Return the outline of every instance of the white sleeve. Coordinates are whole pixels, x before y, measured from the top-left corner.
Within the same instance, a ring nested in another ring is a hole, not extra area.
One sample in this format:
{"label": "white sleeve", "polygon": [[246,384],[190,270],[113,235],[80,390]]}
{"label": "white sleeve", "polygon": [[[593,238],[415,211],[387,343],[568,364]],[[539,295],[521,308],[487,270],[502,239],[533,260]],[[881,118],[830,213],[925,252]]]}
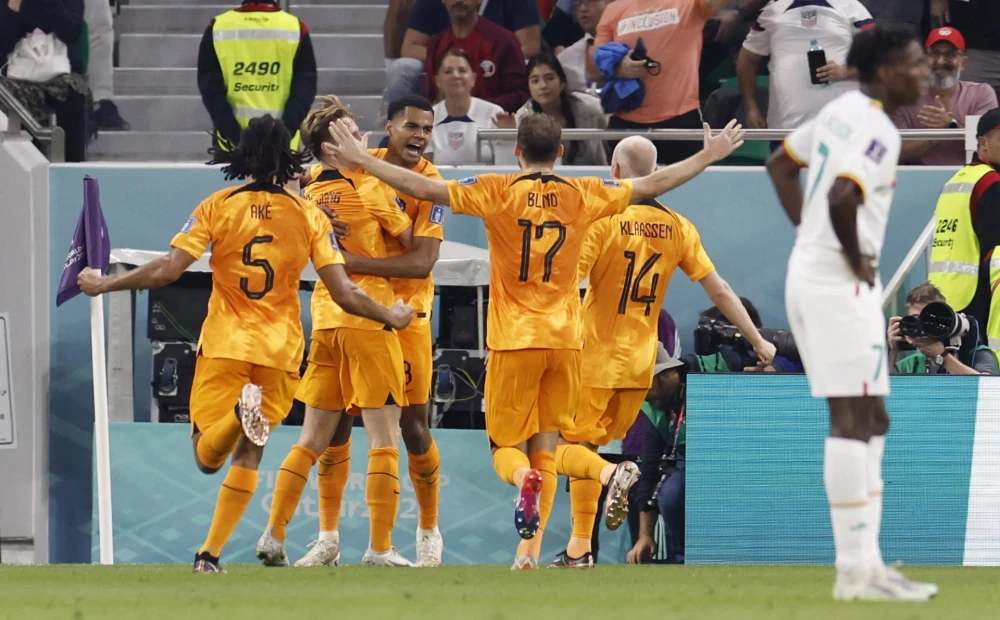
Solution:
{"label": "white sleeve", "polygon": [[847,8],[848,14],[848,18],[855,31],[872,28],[875,26],[875,22],[869,10],[858,0],[852,0]]}
{"label": "white sleeve", "polygon": [[758,19],[752,26],[742,46],[750,52],[760,56],[769,56],[771,53],[771,33],[762,24],[762,20]]}
{"label": "white sleeve", "polygon": [[835,178],[845,178],[854,182],[860,189],[866,202],[871,190],[878,186],[883,166],[894,163],[898,157],[898,147],[894,147],[890,142],[893,138],[889,136],[884,136],[874,131],[869,130],[858,132],[857,136],[846,146],[845,153],[839,159],[836,167],[833,171]]}
{"label": "white sleeve", "polygon": [[784,140],[784,148],[787,154],[797,163],[801,166],[806,167],[810,164],[810,160],[813,149],[815,130],[817,123],[817,118],[813,118],[801,125],[790,133]]}

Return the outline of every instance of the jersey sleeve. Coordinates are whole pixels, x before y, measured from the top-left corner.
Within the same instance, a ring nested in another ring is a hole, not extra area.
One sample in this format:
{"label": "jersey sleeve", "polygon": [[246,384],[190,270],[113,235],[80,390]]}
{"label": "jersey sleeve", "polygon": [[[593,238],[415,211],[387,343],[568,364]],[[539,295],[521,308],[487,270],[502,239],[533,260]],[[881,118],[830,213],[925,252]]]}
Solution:
{"label": "jersey sleeve", "polygon": [[890,158],[894,163],[898,156],[898,148],[896,157],[889,155],[891,145],[887,143],[887,139],[869,132],[860,132],[859,136],[846,146],[845,154],[840,158],[836,167],[833,171],[835,178],[845,178],[855,183],[862,192],[865,203],[870,192],[878,183],[878,177],[881,166]]}
{"label": "jersey sleeve", "polygon": [[[441,240],[444,239],[443,227],[446,208],[441,205],[435,204],[428,201],[418,201],[417,216],[413,224],[414,228],[413,235]],[[438,180],[442,179],[441,175],[429,161],[423,173],[426,177]]]}
{"label": "jersey sleeve", "polygon": [[213,197],[202,202],[195,210],[179,232],[174,237],[171,242],[171,246],[186,252],[198,260],[207,249],[213,240],[212,217],[215,202]]}
{"label": "jersey sleeve", "polygon": [[612,2],[607,7],[603,13],[596,30],[594,45],[594,50],[614,40],[618,22],[619,5]]}
{"label": "jersey sleeve", "polygon": [[742,46],[750,52],[759,56],[769,56],[771,53],[771,32],[766,29],[766,22],[763,14],[752,26]]}
{"label": "jersey sleeve", "polygon": [[341,251],[335,235],[329,222],[318,209],[310,208],[307,214],[310,226],[310,237],[311,243],[310,258],[315,269],[319,270],[327,266],[337,264],[345,264],[345,260]]}
{"label": "jersey sleeve", "polygon": [[359,194],[364,201],[369,212],[379,223],[384,230],[394,237],[398,236],[407,230],[413,223],[395,203],[398,198],[393,190],[380,183],[369,187],[363,187]]}
{"label": "jersey sleeve", "polygon": [[856,31],[870,29],[875,27],[875,21],[867,8],[858,0],[852,0],[847,8],[848,14],[848,18]]}
{"label": "jersey sleeve", "polygon": [[455,181],[448,181],[449,202],[453,213],[469,215],[485,218],[503,210],[504,206],[501,196],[506,176],[497,174],[486,174],[466,178]]}
{"label": "jersey sleeve", "polygon": [[608,233],[611,229],[611,218],[605,218],[594,223],[588,230],[583,242],[581,250],[580,261],[578,265],[578,280],[583,281],[590,273],[601,252],[606,245]]}
{"label": "jersey sleeve", "polygon": [[704,248],[702,244],[698,230],[690,221],[682,218],[683,241],[684,245],[681,260],[679,265],[692,282],[700,281],[715,271],[715,267]]}
{"label": "jersey sleeve", "polygon": [[580,186],[584,193],[585,203],[590,213],[592,221],[620,213],[629,207],[633,192],[633,182],[627,179],[622,181],[603,179],[592,177],[580,178]]}
{"label": "jersey sleeve", "polygon": [[800,166],[803,167],[808,167],[813,145],[817,120],[814,118],[795,129],[786,137],[783,143],[783,147],[788,156]]}

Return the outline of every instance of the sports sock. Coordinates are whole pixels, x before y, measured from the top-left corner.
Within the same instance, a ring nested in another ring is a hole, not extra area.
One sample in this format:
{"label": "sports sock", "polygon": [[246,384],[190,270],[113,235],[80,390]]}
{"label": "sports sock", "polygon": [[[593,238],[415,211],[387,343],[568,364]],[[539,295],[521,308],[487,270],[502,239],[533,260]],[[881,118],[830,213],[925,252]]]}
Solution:
{"label": "sports sock", "polygon": [[529,459],[527,455],[516,448],[507,447],[497,448],[493,455],[493,465],[500,479],[509,484],[514,486],[518,486],[515,475],[519,469],[528,470],[532,467]]}
{"label": "sports sock", "polygon": [[538,470],[542,475],[542,488],[539,499],[539,527],[535,537],[529,540],[532,554],[536,558],[540,557],[542,540],[546,526],[554,504],[558,481],[555,466],[555,456],[553,452],[543,451],[535,451],[528,456],[531,467]]}
{"label": "sports sock", "polygon": [[214,469],[220,468],[226,461],[235,448],[238,441],[243,432],[241,421],[235,412],[227,415],[208,428],[203,430],[196,446],[196,453],[198,460],[202,465]]}
{"label": "sports sock", "polygon": [[318,461],[318,492],[319,498],[318,502],[320,533],[338,531],[343,495],[350,476],[350,457],[351,443],[350,438],[347,443],[341,446],[328,447]]}
{"label": "sports sock", "polygon": [[368,452],[369,461],[366,488],[366,500],[370,516],[370,539],[373,552],[383,552],[391,550],[391,534],[395,522],[399,501],[400,486],[398,472],[399,451],[394,448],[376,448]]}
{"label": "sports sock", "polygon": [[440,464],[440,457],[435,441],[431,439],[430,447],[426,453],[422,455],[408,454],[408,462],[409,472],[419,510],[418,527],[424,530],[434,529],[438,524],[439,487],[438,483]]}
{"label": "sports sock", "polygon": [[294,444],[291,450],[282,463],[276,479],[268,526],[271,531],[271,535],[278,541],[284,541],[286,537],[286,526],[290,521],[299,503],[311,469],[318,459],[318,455],[304,447]]}
{"label": "sports sock", "polygon": [[824,481],[830,506],[836,554],[836,566],[838,570],[850,570],[866,566],[871,530],[867,475],[868,443],[857,440],[828,437],[825,446]]}
{"label": "sports sock", "polygon": [[883,494],[882,465],[886,436],[872,436],[868,443],[867,459],[867,480],[869,500],[869,507],[872,533],[869,543],[870,563],[876,567],[882,567],[884,563],[880,547],[880,531],[882,516]]}
{"label": "sports sock", "polygon": [[216,507],[206,540],[200,549],[199,553],[206,552],[217,558],[220,556],[222,548],[231,536],[247,508],[256,489],[258,478],[258,471],[233,465],[229,470],[219,492]]}
{"label": "sports sock", "polygon": [[558,446],[555,453],[556,463],[556,471],[560,474],[576,478],[600,481],[602,485],[608,484],[615,470],[615,466],[604,459],[595,452],[581,445],[572,444]]}
{"label": "sports sock", "polygon": [[598,511],[598,505],[602,489],[601,483],[597,481],[578,478],[570,478],[570,503],[572,518],[572,536],[567,546],[567,555],[571,558],[580,558],[591,551],[591,538]]}

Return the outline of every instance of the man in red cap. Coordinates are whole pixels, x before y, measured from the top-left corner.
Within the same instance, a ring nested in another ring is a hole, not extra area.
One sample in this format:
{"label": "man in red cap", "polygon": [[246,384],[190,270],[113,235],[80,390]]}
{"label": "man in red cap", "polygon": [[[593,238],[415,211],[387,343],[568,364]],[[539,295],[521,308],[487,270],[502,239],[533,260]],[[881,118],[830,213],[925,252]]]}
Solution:
{"label": "man in red cap", "polygon": [[[900,108],[892,118],[899,129],[930,128],[964,128],[966,116],[982,114],[998,106],[995,91],[987,84],[961,81],[960,77],[970,61],[966,56],[966,43],[962,34],[955,28],[945,27],[933,30],[928,37],[925,46],[932,69],[929,80],[929,91],[914,104]],[[963,140],[933,142],[925,141],[907,141],[903,143],[900,161],[905,164],[940,165],[963,165],[966,161]]]}

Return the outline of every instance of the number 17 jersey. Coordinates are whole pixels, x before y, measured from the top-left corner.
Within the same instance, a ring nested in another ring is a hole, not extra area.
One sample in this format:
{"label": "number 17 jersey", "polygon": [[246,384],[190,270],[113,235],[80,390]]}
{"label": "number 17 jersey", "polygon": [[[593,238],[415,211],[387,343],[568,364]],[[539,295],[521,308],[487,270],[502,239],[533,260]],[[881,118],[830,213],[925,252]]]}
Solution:
{"label": "number 17 jersey", "polygon": [[580,300],[577,270],[584,237],[595,220],[621,212],[628,207],[632,194],[632,181],[610,181],[593,177],[567,178],[552,174],[522,173],[511,175],[489,174],[448,182],[450,205],[453,213],[480,216],[484,221],[490,256],[490,290],[487,343],[490,350],[557,349],[581,349],[582,341],[579,326]]}

